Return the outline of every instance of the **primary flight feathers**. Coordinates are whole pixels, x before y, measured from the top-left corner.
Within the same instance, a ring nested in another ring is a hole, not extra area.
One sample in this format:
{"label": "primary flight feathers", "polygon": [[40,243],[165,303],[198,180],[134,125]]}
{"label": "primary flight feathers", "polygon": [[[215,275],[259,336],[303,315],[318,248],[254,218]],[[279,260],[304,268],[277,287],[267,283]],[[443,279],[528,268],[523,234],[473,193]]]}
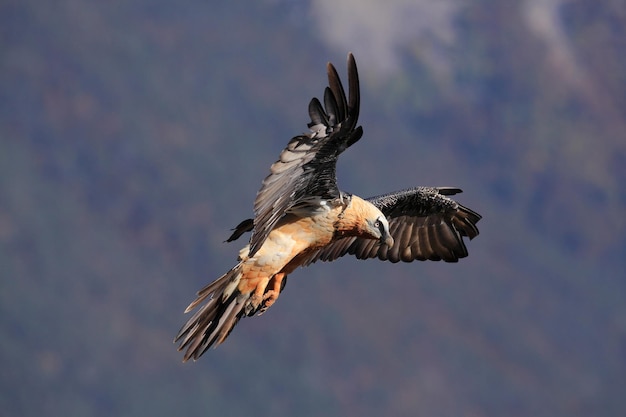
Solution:
{"label": "primary flight feathers", "polygon": [[350,54],[348,58],[349,97],[348,101],[338,75],[333,65],[329,63],[327,67],[329,85],[324,92],[324,108],[316,97],[309,103],[309,114],[312,120],[308,125],[311,133],[294,137],[280,155],[278,160],[270,168],[270,174],[264,180],[254,203],[255,216],[254,223],[254,232],[251,239],[250,256],[255,254],[279,219],[294,208],[316,199],[332,200],[341,196],[336,183],[336,162],[340,153],[362,137],[362,127],[356,127],[359,111],[359,81],[354,57]]}
{"label": "primary flight feathers", "polygon": [[377,258],[390,261],[439,260],[454,262],[468,255],[463,236],[471,239],[479,234],[476,224],[482,216],[447,197],[461,192],[459,188],[439,187],[419,187],[365,199],[339,190],[336,181],[336,161],[341,153],[361,138],[363,131],[357,124],[360,104],[358,74],[353,54],[348,54],[348,75],[349,93],[347,98],[337,72],[332,64],[327,65],[329,85],[324,91],[323,104],[315,97],[309,104],[310,132],[293,138],[270,169],[270,174],[265,178],[254,202],[254,219],[243,220],[234,230],[228,241],[236,240],[247,232],[252,232],[249,244],[240,251],[237,266],[201,290],[185,312],[200,307],[181,329],[175,340],[180,343],[179,350],[185,349],[184,360],[199,358],[209,347],[223,342],[241,317],[261,314],[275,302],[285,285],[288,274],[297,268],[318,261],[331,261],[347,254],[355,255],[358,259]]}

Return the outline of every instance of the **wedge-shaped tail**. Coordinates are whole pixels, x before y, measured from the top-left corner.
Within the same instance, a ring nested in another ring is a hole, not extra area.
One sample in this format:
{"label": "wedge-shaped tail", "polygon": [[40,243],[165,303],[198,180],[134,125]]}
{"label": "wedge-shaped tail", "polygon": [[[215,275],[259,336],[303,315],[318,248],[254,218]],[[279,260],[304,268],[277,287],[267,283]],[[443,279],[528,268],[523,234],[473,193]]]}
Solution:
{"label": "wedge-shaped tail", "polygon": [[195,313],[180,330],[174,342],[180,344],[178,351],[186,349],[183,361],[191,359],[197,360],[209,347],[221,344],[228,336],[241,317],[245,316],[244,307],[249,295],[242,294],[236,289],[241,273],[241,264],[238,264],[224,275],[199,291],[196,299],[186,308],[185,313],[189,312],[205,302]]}

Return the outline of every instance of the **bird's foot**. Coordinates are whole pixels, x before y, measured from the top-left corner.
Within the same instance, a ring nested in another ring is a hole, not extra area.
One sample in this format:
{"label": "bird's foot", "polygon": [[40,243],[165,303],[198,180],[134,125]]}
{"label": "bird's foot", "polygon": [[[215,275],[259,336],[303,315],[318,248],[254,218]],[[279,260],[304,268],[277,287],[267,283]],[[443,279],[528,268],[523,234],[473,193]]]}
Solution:
{"label": "bird's foot", "polygon": [[279,273],[275,274],[269,282],[266,290],[263,296],[263,300],[260,311],[259,310],[259,315],[263,313],[270,307],[271,307],[278,298],[284,286],[286,275],[285,273]]}
{"label": "bird's foot", "polygon": [[263,302],[260,309],[258,314],[260,315],[264,313],[268,308],[272,306],[277,299],[279,295],[279,293],[274,290],[269,290],[264,294],[263,298]]}
{"label": "bird's foot", "polygon": [[262,305],[264,298],[264,294],[268,286],[269,279],[260,279],[255,285],[254,289],[246,302],[244,307],[244,311],[247,316],[252,316],[256,314]]}

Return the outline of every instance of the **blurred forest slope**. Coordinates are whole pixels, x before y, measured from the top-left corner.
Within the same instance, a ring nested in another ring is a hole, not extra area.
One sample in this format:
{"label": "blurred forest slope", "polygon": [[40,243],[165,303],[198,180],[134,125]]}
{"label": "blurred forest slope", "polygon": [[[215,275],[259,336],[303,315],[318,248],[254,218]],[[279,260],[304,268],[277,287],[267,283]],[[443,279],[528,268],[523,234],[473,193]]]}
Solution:
{"label": "blurred forest slope", "polygon": [[[0,382],[0,407],[5,415],[75,416],[216,414],[223,415],[396,415],[619,416],[626,407],[626,219],[626,11],[620,1],[527,0],[514,4],[484,0],[454,1],[337,2],[268,0],[250,3],[61,0],[56,2],[4,1],[0,8],[0,353],[4,366]],[[467,245],[471,256],[454,265],[437,263],[389,264],[349,259],[296,271],[279,302],[263,317],[243,320],[225,345],[206,354],[199,363],[182,365],[171,339],[185,319],[182,312],[196,290],[231,267],[240,246],[223,244],[230,228],[251,214],[253,198],[270,165],[290,138],[306,129],[308,99],[323,94],[326,61],[333,61],[343,77],[347,51],[354,51],[361,75],[363,140],[338,161],[340,187],[365,197],[416,185],[448,185],[463,188],[459,201],[482,214],[479,237]]]}

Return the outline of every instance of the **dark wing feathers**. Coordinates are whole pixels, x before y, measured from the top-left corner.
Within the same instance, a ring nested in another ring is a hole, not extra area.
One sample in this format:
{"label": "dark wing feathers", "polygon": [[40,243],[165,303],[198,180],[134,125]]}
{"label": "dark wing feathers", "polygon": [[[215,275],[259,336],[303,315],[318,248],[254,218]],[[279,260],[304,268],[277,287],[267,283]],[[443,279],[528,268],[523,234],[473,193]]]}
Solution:
{"label": "dark wing feathers", "polygon": [[390,248],[374,240],[351,237],[342,238],[311,254],[303,263],[306,265],[316,261],[331,261],[347,254],[355,255],[358,259],[377,258],[394,262],[420,260],[455,262],[468,255],[463,237],[473,238],[479,234],[475,224],[482,218],[478,214],[447,197],[462,192],[457,188],[444,188],[419,187],[366,199],[379,208],[388,219],[390,232],[395,241],[394,247]]}
{"label": "dark wing feathers", "polygon": [[330,124],[329,118],[324,110],[322,105],[317,98],[313,98],[309,104],[309,115],[312,121],[307,125],[310,127],[317,125],[324,125],[326,126]]}
{"label": "dark wing feathers", "polygon": [[232,228],[233,232],[231,235],[226,241],[226,242],[230,242],[235,240],[239,238],[244,233],[252,231],[254,227],[254,220],[252,219],[247,219],[239,223],[233,230]]}
{"label": "dark wing feathers", "polygon": [[[309,105],[309,114],[312,120],[308,125],[311,132],[293,138],[281,153],[279,159],[270,167],[270,173],[265,179],[254,203],[255,216],[250,247],[250,257],[259,249],[278,220],[295,207],[304,208],[320,199],[332,200],[341,197],[336,182],[336,162],[339,154],[358,140],[362,134],[362,128],[356,127],[359,111],[359,85],[356,65],[353,55],[348,55],[349,100],[347,99],[339,77],[333,65],[329,63],[327,67],[329,85],[324,92],[324,107],[317,98],[313,98]],[[247,230],[248,224],[243,227],[237,227],[230,240],[237,238]]]}
{"label": "dark wing feathers", "polygon": [[[335,67],[331,64],[327,64],[328,84],[324,91],[323,104],[315,97],[309,103],[310,133],[294,137],[280,155],[279,159],[273,164],[258,193],[254,205],[255,219],[241,222],[227,241],[238,239],[245,232],[252,231],[249,256],[253,255],[259,249],[278,220],[291,211],[311,208],[321,200],[333,200],[342,196],[336,184],[336,164],[338,156],[346,149],[362,137],[362,129],[357,125],[360,102],[359,81],[354,57],[349,53],[348,60],[349,94],[348,99]],[[309,255],[304,264],[319,260],[330,261],[350,253],[360,259],[377,257],[391,262],[421,260],[440,260],[454,262],[468,254],[462,237],[474,238],[478,233],[476,226],[481,216],[447,197],[460,193],[461,189],[449,187],[418,187],[367,199],[384,213],[388,220],[395,244],[391,249],[373,240],[350,237],[342,238]]]}

